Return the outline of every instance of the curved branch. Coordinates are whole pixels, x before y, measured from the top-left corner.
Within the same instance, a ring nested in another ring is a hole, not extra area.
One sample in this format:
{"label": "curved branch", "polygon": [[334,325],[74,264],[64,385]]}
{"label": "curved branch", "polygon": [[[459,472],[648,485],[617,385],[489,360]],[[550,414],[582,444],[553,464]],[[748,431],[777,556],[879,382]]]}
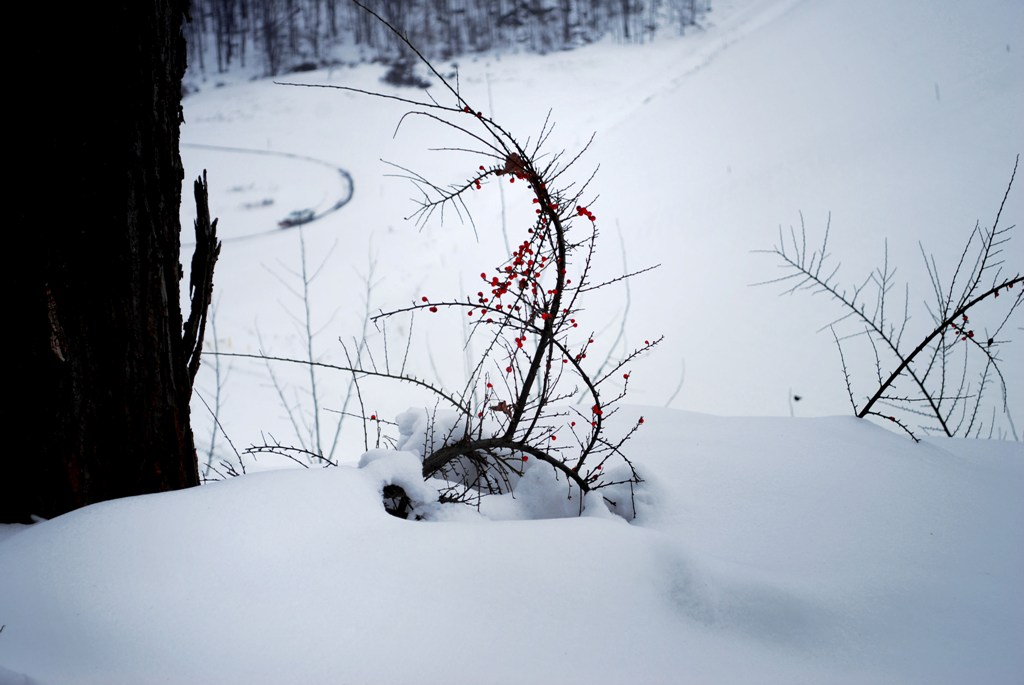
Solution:
{"label": "curved branch", "polygon": [[574,482],[584,494],[592,488],[577,470],[571,469],[563,461],[552,456],[540,449],[527,443],[513,440],[502,436],[479,440],[465,439],[445,446],[435,451],[423,461],[423,478],[431,477],[449,463],[461,456],[471,456],[480,451],[498,449],[506,449],[530,455],[550,465]]}
{"label": "curved branch", "polygon": [[311,366],[388,379],[413,384],[428,390],[449,403],[465,416],[471,416],[471,409],[456,398],[435,387],[429,383],[414,377],[352,367],[347,367],[312,361],[257,354],[235,353],[221,352],[217,353],[207,352],[215,356],[254,359]]}
{"label": "curved branch", "polygon": [[[1004,282],[990,289],[958,308],[928,335],[919,344],[910,354],[905,357],[900,356],[901,363],[882,384],[857,415],[862,419],[870,413],[873,406],[898,377],[906,370],[917,381],[925,396],[929,401],[947,436],[953,437],[951,433],[929,394],[924,390],[923,385],[908,367],[914,358],[948,327],[955,322],[973,306],[1003,289],[1024,282],[1024,277],[1018,276],[1012,279]],[[890,343],[883,335],[882,339]]]}

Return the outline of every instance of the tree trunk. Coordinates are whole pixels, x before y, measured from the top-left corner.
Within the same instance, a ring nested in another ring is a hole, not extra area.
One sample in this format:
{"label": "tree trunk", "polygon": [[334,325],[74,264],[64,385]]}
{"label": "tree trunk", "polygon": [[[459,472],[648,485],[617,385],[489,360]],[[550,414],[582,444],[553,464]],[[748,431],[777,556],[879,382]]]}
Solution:
{"label": "tree trunk", "polygon": [[[32,515],[48,518],[101,500],[186,487],[198,484],[197,460],[189,418],[191,387],[179,299],[180,204],[183,169],[178,151],[181,91],[186,55],[181,29],[188,0],[141,0],[121,3],[71,3],[55,9],[28,2],[29,26],[47,26],[47,39],[23,47],[29,59],[14,78],[19,99],[12,170],[20,176],[15,188],[14,234],[29,241],[18,266],[27,270],[15,287],[24,318],[17,330],[15,364],[25,383],[12,394],[26,417],[13,430],[24,434],[25,446],[0,456],[0,522],[26,521]],[[62,67],[56,74],[44,69],[54,62]]]}

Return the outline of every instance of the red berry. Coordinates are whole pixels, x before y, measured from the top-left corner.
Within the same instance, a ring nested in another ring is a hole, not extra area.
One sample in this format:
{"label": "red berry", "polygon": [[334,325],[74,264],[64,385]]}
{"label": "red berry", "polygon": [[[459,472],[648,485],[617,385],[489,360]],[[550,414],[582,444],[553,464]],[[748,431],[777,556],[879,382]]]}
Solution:
{"label": "red berry", "polygon": [[438,310],[439,309],[435,306],[431,306],[429,309],[432,313],[436,313]]}

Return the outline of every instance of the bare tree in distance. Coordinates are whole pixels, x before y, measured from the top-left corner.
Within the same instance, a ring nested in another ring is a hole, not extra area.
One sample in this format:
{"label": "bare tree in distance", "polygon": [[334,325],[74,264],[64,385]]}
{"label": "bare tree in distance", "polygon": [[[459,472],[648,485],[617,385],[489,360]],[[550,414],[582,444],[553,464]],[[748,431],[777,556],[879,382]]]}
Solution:
{"label": "bare tree in distance", "polygon": [[403,39],[408,38],[425,55],[435,61],[458,59],[465,56],[516,51],[547,53],[586,45],[607,37],[626,43],[644,43],[661,34],[681,34],[698,24],[710,8],[711,0],[648,0],[644,2],[624,2],[620,0],[560,0],[556,3],[524,2],[495,2],[488,0],[375,0],[366,3],[401,32],[401,37],[352,4],[333,0],[195,0],[192,4],[193,21],[189,25],[189,57],[201,74],[229,72],[233,68],[259,64],[267,75],[335,66],[342,62],[381,62],[396,68],[396,83],[416,83],[410,71],[415,62]]}

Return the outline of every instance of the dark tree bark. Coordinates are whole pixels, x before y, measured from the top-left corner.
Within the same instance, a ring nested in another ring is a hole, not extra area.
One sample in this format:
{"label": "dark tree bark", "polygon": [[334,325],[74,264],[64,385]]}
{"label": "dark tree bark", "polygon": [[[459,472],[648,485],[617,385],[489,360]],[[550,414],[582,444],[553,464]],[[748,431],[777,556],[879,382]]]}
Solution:
{"label": "dark tree bark", "polygon": [[47,26],[47,40],[21,46],[28,59],[15,78],[12,93],[18,93],[12,170],[18,175],[13,233],[28,242],[17,266],[25,270],[15,288],[19,321],[13,358],[21,382],[10,395],[21,407],[23,422],[11,427],[25,443],[21,449],[5,451],[0,458],[0,522],[26,521],[32,515],[49,518],[87,504],[118,497],[170,490],[198,484],[197,460],[189,418],[191,353],[182,338],[182,314],[179,299],[180,204],[183,169],[178,150],[181,115],[181,85],[187,55],[181,30],[188,0],[134,0],[122,2],[70,3],[57,8],[28,2],[29,26]]}

